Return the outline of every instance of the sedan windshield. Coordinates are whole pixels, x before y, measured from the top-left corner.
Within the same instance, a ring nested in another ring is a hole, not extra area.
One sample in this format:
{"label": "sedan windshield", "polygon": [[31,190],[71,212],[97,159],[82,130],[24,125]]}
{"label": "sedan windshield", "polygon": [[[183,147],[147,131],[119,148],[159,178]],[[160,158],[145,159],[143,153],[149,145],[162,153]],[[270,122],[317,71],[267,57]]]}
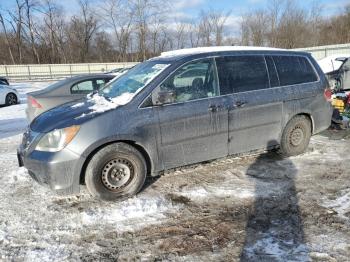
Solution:
{"label": "sedan windshield", "polygon": [[147,85],[147,84],[163,71],[169,64],[156,61],[146,61],[136,66],[121,76],[114,79],[102,89],[102,94],[111,98],[115,98],[125,93],[129,93],[133,94],[137,92]]}

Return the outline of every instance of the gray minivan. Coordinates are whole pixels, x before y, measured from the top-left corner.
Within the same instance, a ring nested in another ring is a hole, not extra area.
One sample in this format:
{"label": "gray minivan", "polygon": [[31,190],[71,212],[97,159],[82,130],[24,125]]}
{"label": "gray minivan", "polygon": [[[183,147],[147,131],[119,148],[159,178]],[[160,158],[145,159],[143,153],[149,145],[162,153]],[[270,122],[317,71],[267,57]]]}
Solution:
{"label": "gray minivan", "polygon": [[329,100],[328,82],[315,60],[308,53],[267,48],[239,47],[213,47],[178,50],[164,53],[160,56],[141,63],[120,77],[110,82],[102,91],[93,93],[83,100],[65,104],[45,112],[32,122],[23,136],[23,140],[18,150],[18,158],[20,166],[24,165],[32,177],[40,183],[45,184],[60,194],[78,193],[81,184],[85,184],[92,195],[105,200],[113,200],[131,196],[141,190],[147,175],[154,176],[165,170],[258,149],[280,148],[282,154],[289,156],[303,153],[308,145],[311,135],[326,129],[330,125],[332,110]]}

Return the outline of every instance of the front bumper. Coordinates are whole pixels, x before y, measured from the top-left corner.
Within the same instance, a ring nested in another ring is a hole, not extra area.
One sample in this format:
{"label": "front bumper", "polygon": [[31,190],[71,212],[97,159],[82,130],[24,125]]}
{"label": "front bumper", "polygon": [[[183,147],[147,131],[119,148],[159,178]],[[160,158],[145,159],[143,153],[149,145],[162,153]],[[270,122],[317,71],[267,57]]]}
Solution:
{"label": "front bumper", "polygon": [[17,151],[17,154],[19,165],[25,167],[32,178],[42,185],[47,186],[58,194],[61,195],[66,195],[79,193],[80,183],[80,175],[85,159],[79,155],[66,148],[58,152],[44,152],[35,150],[30,152],[26,151],[21,144]]}

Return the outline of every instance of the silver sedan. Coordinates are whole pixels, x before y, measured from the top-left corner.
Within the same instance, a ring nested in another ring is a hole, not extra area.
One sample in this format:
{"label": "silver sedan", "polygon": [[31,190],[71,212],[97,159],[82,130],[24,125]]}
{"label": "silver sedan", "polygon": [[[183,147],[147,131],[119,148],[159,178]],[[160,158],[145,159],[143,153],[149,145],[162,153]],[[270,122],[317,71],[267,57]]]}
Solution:
{"label": "silver sedan", "polygon": [[50,109],[65,103],[80,99],[86,96],[87,94],[98,90],[115,77],[114,75],[108,74],[90,74],[88,75],[83,75],[71,77],[57,82],[45,88],[45,89],[33,92],[27,94],[28,98],[28,103],[26,111],[27,117],[30,122],[37,116]]}

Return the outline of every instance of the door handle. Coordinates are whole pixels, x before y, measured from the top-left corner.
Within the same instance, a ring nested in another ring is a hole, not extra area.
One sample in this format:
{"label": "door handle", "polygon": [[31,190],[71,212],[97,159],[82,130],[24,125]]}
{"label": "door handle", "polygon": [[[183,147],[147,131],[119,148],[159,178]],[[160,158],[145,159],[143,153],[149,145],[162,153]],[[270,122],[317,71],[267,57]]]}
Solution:
{"label": "door handle", "polygon": [[242,107],[246,105],[246,102],[244,101],[237,101],[234,103],[234,107]]}

